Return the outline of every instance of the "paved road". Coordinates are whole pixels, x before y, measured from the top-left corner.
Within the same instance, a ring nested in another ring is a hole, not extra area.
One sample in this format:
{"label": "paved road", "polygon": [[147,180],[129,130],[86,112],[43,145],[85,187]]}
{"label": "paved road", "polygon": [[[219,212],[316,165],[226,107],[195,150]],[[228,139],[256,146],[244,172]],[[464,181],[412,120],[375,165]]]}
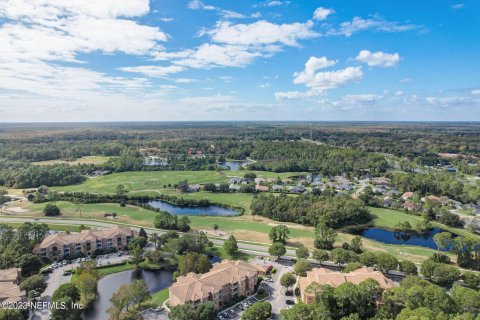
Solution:
{"label": "paved road", "polygon": [[[70,226],[75,225],[85,225],[104,229],[119,225],[119,224],[93,220],[70,219],[50,218],[28,218],[4,216],[0,216],[0,222],[9,223],[20,223],[24,222],[39,223],[47,223],[61,225],[66,225]],[[238,244],[240,251],[251,254],[263,255],[268,254],[268,244],[263,245],[252,243],[238,242]],[[160,235],[166,232],[165,230],[154,229],[154,228],[143,227],[147,234],[156,233]],[[213,237],[208,238],[216,245],[223,245],[224,240]],[[287,255],[295,256],[295,250],[287,249]],[[140,230],[141,226],[128,226],[136,231]]]}

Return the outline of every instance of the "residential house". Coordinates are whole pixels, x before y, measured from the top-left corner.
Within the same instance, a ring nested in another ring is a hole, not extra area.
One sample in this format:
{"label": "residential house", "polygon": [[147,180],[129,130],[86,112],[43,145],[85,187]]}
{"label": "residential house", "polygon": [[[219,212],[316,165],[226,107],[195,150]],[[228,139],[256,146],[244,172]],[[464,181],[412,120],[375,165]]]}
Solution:
{"label": "residential house", "polygon": [[255,189],[258,192],[268,192],[269,190],[269,188],[267,186],[257,185],[256,184]]}
{"label": "residential house", "polygon": [[21,274],[21,268],[11,268],[9,269],[0,270],[0,304],[12,304],[24,301],[26,300],[26,292],[21,290],[19,286],[22,279]]}
{"label": "residential house", "polygon": [[199,184],[191,184],[193,185],[189,185],[188,188],[188,192],[199,192],[201,188],[201,185]]}
{"label": "residential house", "polygon": [[379,185],[388,186],[390,185],[390,179],[385,177],[376,177],[372,179],[372,183],[375,185]]}
{"label": "residential house", "polygon": [[184,276],[177,277],[176,281],[169,289],[169,303],[172,307],[188,303],[196,305],[210,301],[212,301],[218,310],[237,298],[243,296],[248,296],[254,293],[254,289],[257,282],[259,272],[258,268],[246,262],[239,261],[224,260],[221,262],[214,263],[210,271],[203,274],[189,273]]}
{"label": "residential house", "polygon": [[383,205],[386,207],[390,207],[392,204],[392,200],[391,198],[387,196],[388,197],[384,197],[383,201]]}
{"label": "residential house", "polygon": [[293,180],[289,178],[285,178],[281,180],[284,185],[288,185],[293,183]]}
{"label": "residential house", "polygon": [[414,193],[412,192],[406,192],[401,196],[403,200],[407,200],[412,198],[414,195]]}
{"label": "residential house", "polygon": [[284,188],[282,185],[273,185],[272,187],[272,191],[275,192],[282,192]]}
{"label": "residential house", "polygon": [[417,211],[421,209],[421,206],[418,204],[411,202],[406,202],[402,205],[403,207],[403,208],[408,210],[409,211]]}
{"label": "residential house", "polygon": [[291,193],[299,194],[305,192],[306,188],[302,186],[296,186],[289,188],[288,192]]}
{"label": "residential house", "polygon": [[48,235],[43,241],[34,248],[34,254],[36,254],[42,259],[47,259],[56,261],[74,256],[90,255],[97,250],[120,250],[124,249],[132,238],[137,235],[137,232],[127,227],[118,227],[120,226],[104,230],[93,229],[87,230],[83,230],[79,233],[57,233],[52,235]]}
{"label": "residential house", "polygon": [[323,268],[315,268],[310,271],[307,271],[307,277],[300,277],[298,281],[298,287],[300,290],[301,299],[303,303],[308,304],[316,303],[316,297],[314,293],[308,292],[307,287],[310,285],[315,283],[321,285],[328,285],[335,288],[346,282],[350,282],[357,285],[367,279],[373,279],[377,281],[382,289],[387,289],[394,286],[394,282],[386,277],[382,273],[371,268],[364,267],[348,273],[344,273]]}

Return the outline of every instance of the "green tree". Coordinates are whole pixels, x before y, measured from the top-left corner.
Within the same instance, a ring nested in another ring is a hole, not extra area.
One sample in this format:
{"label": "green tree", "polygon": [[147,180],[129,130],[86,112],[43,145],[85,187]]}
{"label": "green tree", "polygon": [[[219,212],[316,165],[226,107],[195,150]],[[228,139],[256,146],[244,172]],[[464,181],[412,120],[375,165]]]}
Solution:
{"label": "green tree", "polygon": [[343,271],[344,273],[348,273],[359,269],[363,267],[363,265],[361,263],[357,262],[352,262],[348,263]]}
{"label": "green tree", "polygon": [[271,318],[272,314],[272,307],[270,303],[268,302],[255,302],[253,305],[244,312],[241,318],[243,320],[267,320]]}
{"label": "green tree", "polygon": [[321,249],[317,249],[315,250],[314,251],[312,257],[320,263],[324,262],[329,260],[329,255],[328,251]]}
{"label": "green tree", "polygon": [[197,320],[215,320],[217,315],[217,314],[214,302],[208,301],[197,306],[197,310],[196,311],[198,316]]}
{"label": "green tree", "polygon": [[143,302],[149,300],[151,297],[148,290],[146,283],[142,280],[136,280],[131,284],[129,286],[129,300],[131,304],[138,305]]}
{"label": "green tree", "polygon": [[465,288],[457,284],[454,284],[450,292],[452,298],[455,303],[460,310],[461,313],[470,313],[476,315],[480,315],[480,292],[470,288]]}
{"label": "green tree", "polygon": [[224,242],[223,247],[226,253],[231,256],[233,257],[237,255],[238,253],[238,246],[236,238],[232,235],[230,235],[230,237],[225,241]]}
{"label": "green tree", "polygon": [[47,203],[43,210],[44,215],[47,216],[57,216],[61,213],[59,208],[55,205],[51,203]]}
{"label": "green tree", "polygon": [[359,262],[368,267],[373,267],[376,263],[376,254],[372,252],[364,252],[358,256],[359,260]]}
{"label": "green tree", "polygon": [[140,228],[138,235],[138,236],[143,238],[146,239],[148,238],[148,236],[144,228]]}
{"label": "green tree", "polygon": [[349,250],[351,250],[358,254],[362,253],[362,240],[360,236],[354,236],[351,241],[350,245],[349,246]]}
{"label": "green tree", "polygon": [[125,187],[124,185],[120,184],[121,185],[117,185],[116,190],[116,195],[120,198],[124,198],[127,192],[128,192]]}
{"label": "green tree", "polygon": [[290,231],[286,225],[279,225],[272,228],[269,233],[269,238],[273,243],[278,242],[282,242],[280,243],[286,244],[287,241],[289,237]]}
{"label": "green tree", "polygon": [[213,227],[213,228],[215,232],[216,234],[219,227],[218,224],[214,224]]}
{"label": "green tree", "polygon": [[324,304],[305,304],[301,303],[299,304],[295,304],[291,309],[287,309],[281,310],[280,315],[282,320],[330,320],[333,318],[330,313],[330,310],[327,309]]}
{"label": "green tree", "polygon": [[354,262],[358,260],[358,256],[354,252],[350,250],[346,250],[342,248],[337,248],[332,250],[330,256],[333,262],[340,264],[351,262]]}
{"label": "green tree", "polygon": [[476,288],[480,286],[480,275],[470,271],[465,271],[467,272],[464,272],[462,277],[464,281],[468,286],[472,288]]}
{"label": "green tree", "polygon": [[209,261],[207,256],[203,254],[195,252],[187,252],[187,253],[179,257],[178,268],[178,273],[181,275],[185,275],[190,272],[199,273],[204,273],[209,271],[212,266],[211,262]]}
{"label": "green tree", "polygon": [[333,229],[328,227],[324,222],[320,221],[317,225],[315,229],[315,235],[314,246],[319,249],[324,249],[329,250],[333,249],[333,245],[335,241],[337,235]]}
{"label": "green tree", "polygon": [[291,286],[295,285],[296,281],[296,277],[291,273],[289,272],[287,272],[281,276],[280,280],[280,284],[288,290]]}
{"label": "green tree", "polygon": [[67,283],[59,286],[55,291],[52,296],[52,301],[56,301],[58,300],[62,297],[68,297],[74,302],[75,302],[79,301],[80,297],[80,293],[77,287],[72,283]]}
{"label": "green tree", "polygon": [[308,248],[303,245],[302,245],[296,249],[296,257],[299,259],[304,259],[308,258],[310,253],[309,252]]}
{"label": "green tree", "polygon": [[28,295],[31,291],[35,291],[39,296],[46,289],[47,285],[44,276],[40,275],[33,275],[23,280],[20,285],[20,289],[25,291]]}
{"label": "green tree", "polygon": [[275,242],[269,247],[268,252],[270,255],[276,257],[277,259],[281,256],[285,255],[286,251],[286,249],[283,243],[279,242]]}
{"label": "green tree", "polygon": [[184,304],[182,305],[178,305],[174,307],[172,307],[169,314],[168,313],[168,318],[172,320],[193,320],[197,319],[197,311],[195,307],[191,304]]}
{"label": "green tree", "polygon": [[381,252],[376,257],[376,265],[380,268],[382,272],[386,273],[390,270],[396,270],[398,265],[398,260],[393,256],[387,253]]}
{"label": "green tree", "polygon": [[399,271],[403,272],[407,274],[413,275],[417,275],[418,273],[417,266],[412,262],[408,260],[404,260],[399,262]]}
{"label": "green tree", "polygon": [[452,239],[452,234],[448,232],[440,232],[442,233],[438,233],[433,236],[433,239],[436,245],[438,250],[445,250],[451,245]]}
{"label": "green tree", "polygon": [[299,260],[295,263],[294,268],[295,273],[299,275],[300,276],[306,276],[306,272],[312,269],[310,262],[306,259],[297,259]]}
{"label": "green tree", "polygon": [[135,264],[137,270],[138,268],[139,270],[139,264],[144,260],[143,255],[143,251],[140,245],[136,245],[133,250],[131,254],[130,261],[131,263]]}
{"label": "green tree", "polygon": [[184,232],[188,232],[190,229],[190,225],[189,225],[191,221],[190,220],[187,216],[183,216],[179,218],[178,217],[176,227],[179,231]]}

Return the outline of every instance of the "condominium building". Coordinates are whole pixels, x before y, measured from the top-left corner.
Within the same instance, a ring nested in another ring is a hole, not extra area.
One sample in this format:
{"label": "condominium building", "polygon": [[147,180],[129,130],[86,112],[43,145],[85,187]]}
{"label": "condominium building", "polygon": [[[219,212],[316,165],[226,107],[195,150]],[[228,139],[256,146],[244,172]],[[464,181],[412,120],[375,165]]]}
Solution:
{"label": "condominium building", "polygon": [[2,304],[17,303],[26,300],[26,295],[25,291],[20,290],[19,285],[21,281],[21,268],[11,268],[9,269],[0,270],[0,303]]}
{"label": "condominium building", "polygon": [[247,296],[254,293],[254,289],[258,279],[258,269],[255,267],[243,261],[236,261],[224,260],[221,262],[215,263],[210,271],[204,274],[188,273],[187,275],[178,277],[175,283],[169,289],[169,305],[174,306],[190,303],[195,305],[209,301],[214,302],[216,308],[220,308],[233,299],[242,296]]}
{"label": "condominium building", "polygon": [[93,229],[89,230],[83,230],[79,233],[58,233],[48,236],[38,245],[34,249],[34,253],[43,259],[47,259],[55,261],[73,256],[91,255],[97,250],[121,250],[125,248],[130,240],[138,233],[126,227],[117,227],[119,226],[104,230]]}
{"label": "condominium building", "polygon": [[368,279],[373,279],[377,281],[382,289],[386,289],[394,286],[394,282],[387,278],[382,273],[371,268],[364,267],[348,273],[344,273],[323,268],[317,268],[307,271],[307,277],[300,277],[298,281],[298,286],[300,290],[302,302],[306,304],[316,303],[316,295],[305,290],[310,284],[316,283],[322,285],[328,285],[334,287],[334,288],[346,282],[350,282],[357,285],[361,282]]}

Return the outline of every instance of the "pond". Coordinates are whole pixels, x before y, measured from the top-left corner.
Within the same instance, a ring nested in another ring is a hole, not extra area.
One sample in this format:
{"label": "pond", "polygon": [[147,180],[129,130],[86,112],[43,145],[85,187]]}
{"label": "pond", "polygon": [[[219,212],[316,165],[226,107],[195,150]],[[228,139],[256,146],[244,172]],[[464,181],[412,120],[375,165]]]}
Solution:
{"label": "pond", "polygon": [[214,205],[206,206],[183,206],[171,204],[167,202],[160,200],[153,200],[148,202],[149,205],[160,210],[169,212],[170,214],[179,215],[187,215],[210,216],[233,216],[241,214],[238,210],[233,209]]}
{"label": "pond", "polygon": [[422,233],[401,233],[388,230],[380,228],[368,228],[355,233],[363,237],[380,242],[387,244],[399,244],[404,245],[419,246],[428,248],[437,249],[437,247],[433,239],[434,235],[446,231],[440,228],[434,228],[428,232]]}
{"label": "pond", "polygon": [[227,169],[229,168],[230,171],[237,171],[241,170],[242,166],[243,166],[250,163],[247,161],[235,160],[233,161],[226,161],[219,164],[220,167]]}
{"label": "pond", "polygon": [[165,270],[153,271],[143,270],[140,275],[136,277],[133,270],[128,270],[103,277],[98,283],[98,295],[92,307],[84,313],[84,319],[95,320],[101,320],[110,319],[107,310],[111,305],[110,299],[114,293],[118,290],[121,285],[133,283],[132,282],[137,279],[144,279],[150,293],[151,295],[170,286],[172,282],[172,271]]}

